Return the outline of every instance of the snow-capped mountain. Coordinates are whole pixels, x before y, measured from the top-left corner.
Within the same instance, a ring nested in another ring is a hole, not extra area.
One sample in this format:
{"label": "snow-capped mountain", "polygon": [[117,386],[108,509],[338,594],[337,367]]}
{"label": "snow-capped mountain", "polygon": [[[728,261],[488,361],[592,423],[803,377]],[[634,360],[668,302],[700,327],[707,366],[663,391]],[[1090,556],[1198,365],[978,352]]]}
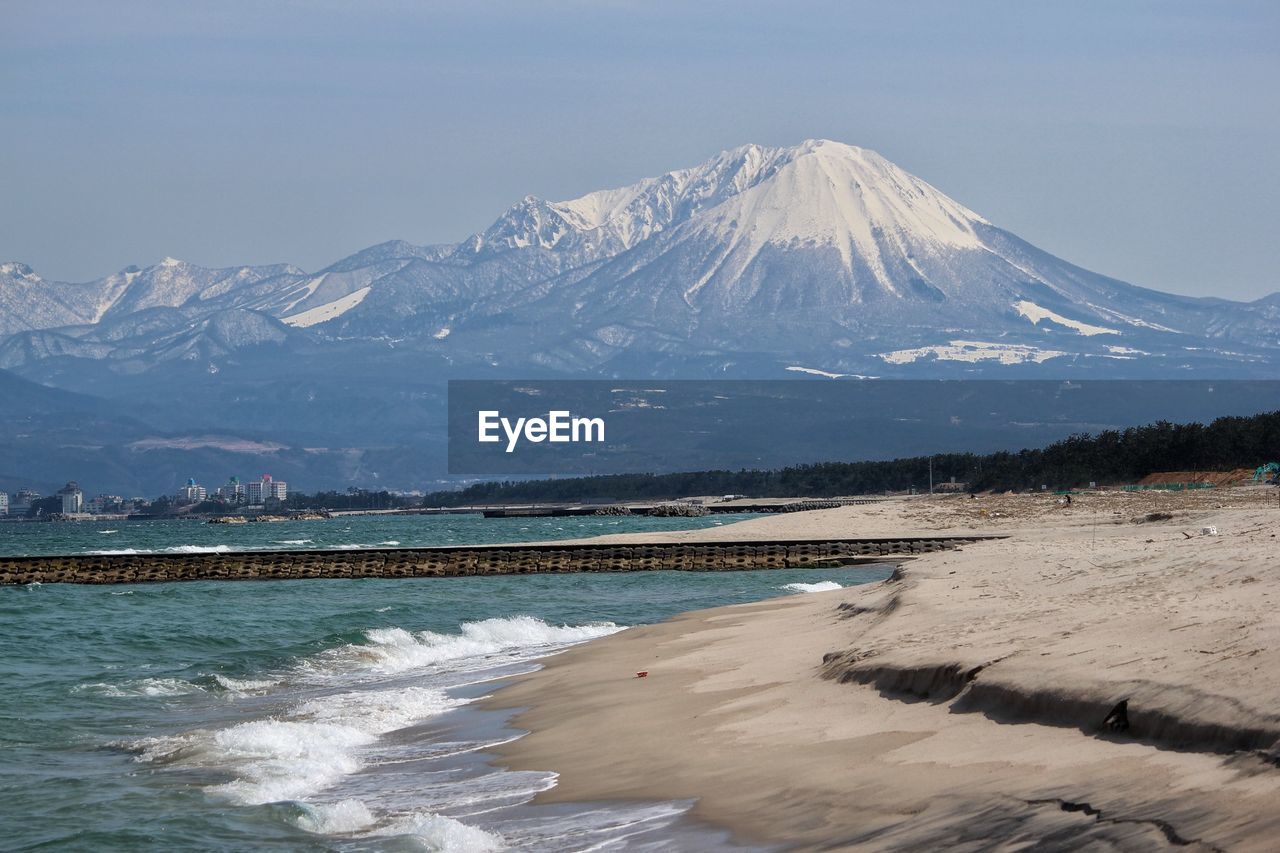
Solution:
{"label": "snow-capped mountain", "polygon": [[563,202],[524,198],[487,228],[454,245],[422,246],[397,240],[373,246],[313,273],[286,264],[208,269],[173,259],[83,283],[48,282],[22,263],[0,263],[0,369],[67,391],[112,398],[113,412],[134,419],[93,431],[92,441],[73,441],[58,414],[66,402],[50,397],[39,429],[20,419],[8,430],[26,444],[9,446],[0,436],[0,456],[44,472],[79,453],[63,480],[92,464],[107,473],[155,469],[155,447],[168,447],[167,473],[198,459],[220,476],[245,464],[229,448],[249,446],[238,435],[286,448],[270,454],[270,465],[330,486],[376,483],[394,473],[405,486],[440,471],[444,378],[600,376],[631,378],[784,377],[1272,378],[1280,364],[1280,293],[1252,303],[1172,296],[1095,274],[1041,251],[869,150],[821,140],[787,148],[744,145],[694,167]]}
{"label": "snow-capped mountain", "polygon": [[311,275],[288,265],[208,270],[170,259],[144,269],[131,268],[87,284],[48,282],[20,263],[0,265],[0,366],[23,370],[51,357],[118,360],[131,371],[171,360],[203,361],[262,344],[340,347],[353,341],[390,341],[432,352],[454,365],[493,364],[514,374],[531,367],[568,372],[634,372],[646,365],[703,375],[725,371],[780,376],[788,368],[868,375],[1010,367],[1123,375],[1204,368],[1226,375],[1263,375],[1280,359],[1280,296],[1249,304],[1167,295],[1090,273],[1037,249],[870,150],[818,139],[788,149],[745,145],[688,169],[559,203],[526,197],[483,231],[455,245],[423,247],[396,241],[372,247]]}
{"label": "snow-capped mountain", "polygon": [[[816,368],[878,373],[919,362],[1000,365],[1049,363],[1067,370],[1112,370],[1145,359],[1155,370],[1216,360],[1218,370],[1248,369],[1276,356],[1275,307],[1181,298],[1139,288],[1082,270],[1036,249],[869,150],[815,140],[790,149],[739,148],[700,166],[628,187],[555,204],[528,199],[473,243],[499,257],[539,249],[572,258],[563,274],[511,292],[495,301],[504,316],[502,339],[519,341],[540,364],[567,369],[592,367],[641,352],[695,355],[727,364],[748,355],[811,360]],[[361,328],[358,312],[337,324],[350,332]]]}

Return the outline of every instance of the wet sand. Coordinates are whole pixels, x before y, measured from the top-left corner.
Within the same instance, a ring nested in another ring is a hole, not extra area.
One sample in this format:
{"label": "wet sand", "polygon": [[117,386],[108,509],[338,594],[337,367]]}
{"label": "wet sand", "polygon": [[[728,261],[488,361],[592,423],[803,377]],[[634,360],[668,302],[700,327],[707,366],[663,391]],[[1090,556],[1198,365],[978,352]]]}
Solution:
{"label": "wet sand", "polygon": [[[489,706],[524,709],[514,723],[531,734],[500,749],[503,764],[558,771],[560,783],[543,799],[697,799],[694,816],[730,829],[743,840],[808,848],[973,849],[1039,844],[1043,850],[1095,844],[1118,849],[1272,849],[1280,831],[1280,772],[1275,743],[1280,734],[1280,572],[1275,569],[1280,518],[1275,491],[1240,489],[1215,493],[1087,495],[1064,507],[1048,496],[924,499],[769,517],[720,528],[667,534],[671,538],[790,537],[955,532],[1008,533],[1012,536],[904,562],[900,576],[880,584],[692,613],[587,644],[550,659],[545,669],[495,694]],[[1103,723],[1120,701],[1127,700],[1127,726]],[[839,570],[814,570],[814,580],[839,580]],[[1151,512],[1169,512],[1173,519],[1133,523]]]}

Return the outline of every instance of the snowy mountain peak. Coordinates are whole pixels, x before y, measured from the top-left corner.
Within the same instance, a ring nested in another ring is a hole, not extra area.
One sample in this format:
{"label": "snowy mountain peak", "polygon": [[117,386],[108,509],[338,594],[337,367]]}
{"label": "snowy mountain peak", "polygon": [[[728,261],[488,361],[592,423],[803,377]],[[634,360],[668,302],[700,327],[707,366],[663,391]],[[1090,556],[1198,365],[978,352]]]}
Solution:
{"label": "snowy mountain peak", "polygon": [[972,211],[872,151],[825,140],[813,140],[775,154],[782,162],[771,175],[741,190],[731,201],[726,213],[749,216],[753,230],[779,229],[772,236],[779,240],[830,237],[843,237],[869,252],[873,247],[873,230],[892,231],[958,246],[976,246],[972,223],[985,221]]}
{"label": "snowy mountain peak", "polygon": [[6,262],[0,264],[0,275],[24,278],[35,279],[39,278],[34,271],[29,265],[19,262]]}
{"label": "snowy mountain peak", "polygon": [[465,244],[472,253],[495,253],[532,247],[584,255],[579,260],[604,259],[629,249],[659,233],[683,226],[758,249],[766,243],[784,245],[794,242],[835,247],[851,270],[858,256],[883,279],[885,240],[909,251],[914,246],[979,247],[973,226],[986,220],[869,149],[814,138],[792,147],[772,147],[750,144],[724,151],[702,164],[618,188],[596,191],[567,201],[549,202],[530,195],[507,211],[495,224]]}
{"label": "snowy mountain peak", "polygon": [[534,248],[552,249],[574,228],[549,203],[534,196],[526,196],[521,202],[513,206],[486,231],[469,241],[474,252],[498,252],[515,249]]}

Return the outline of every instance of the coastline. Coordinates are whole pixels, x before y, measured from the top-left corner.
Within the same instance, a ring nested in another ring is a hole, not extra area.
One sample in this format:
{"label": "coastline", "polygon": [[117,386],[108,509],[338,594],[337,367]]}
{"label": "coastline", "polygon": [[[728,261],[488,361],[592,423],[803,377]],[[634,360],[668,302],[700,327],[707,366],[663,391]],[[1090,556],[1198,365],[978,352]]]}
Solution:
{"label": "coastline", "polygon": [[[1007,532],[1013,537],[913,558],[890,582],[694,612],[569,649],[485,701],[486,707],[518,709],[512,724],[531,733],[498,749],[499,762],[516,769],[553,770],[560,780],[541,800],[698,800],[692,816],[729,829],[744,841],[815,847],[982,849],[996,843],[1103,844],[1129,848],[1263,849],[1280,828],[1280,773],[1273,744],[1280,731],[1274,700],[1280,683],[1280,578],[1268,564],[1280,526],[1274,491],[1235,490],[1208,495],[1088,495],[1065,507],[1046,495],[907,501],[758,519],[711,531],[719,538],[842,532]],[[1104,729],[1109,710],[1127,698],[1128,731]],[[1171,512],[1173,519],[1146,522],[1147,512]],[[706,530],[664,534],[688,542]]]}

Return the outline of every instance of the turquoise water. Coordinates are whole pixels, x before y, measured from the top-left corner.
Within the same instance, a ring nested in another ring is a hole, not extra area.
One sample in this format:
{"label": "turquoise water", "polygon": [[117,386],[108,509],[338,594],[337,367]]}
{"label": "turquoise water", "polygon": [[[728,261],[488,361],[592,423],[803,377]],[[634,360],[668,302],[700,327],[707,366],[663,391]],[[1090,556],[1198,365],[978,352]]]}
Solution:
{"label": "turquoise water", "polygon": [[[537,659],[574,644],[693,609],[881,579],[888,571],[875,567],[744,572],[521,576],[417,580],[321,580],[301,582],[201,582],[110,587],[57,585],[0,588],[0,621],[6,640],[0,671],[0,825],[5,826],[3,849],[152,850],[239,850],[272,847],[292,850],[683,849],[725,846],[726,835],[685,818],[688,803],[624,803],[534,806],[532,796],[555,783],[554,771],[513,773],[491,765],[486,749],[514,736],[502,714],[475,710],[468,703],[500,686],[501,679],[537,668]],[[352,524],[353,541],[427,535],[406,519]],[[153,530],[130,532],[128,542],[160,549],[195,543],[181,522],[179,535],[165,539]],[[43,540],[40,548],[77,550],[93,536],[82,527],[64,546]],[[571,518],[517,524],[547,533]],[[590,519],[634,525],[639,519]]]}
{"label": "turquoise water", "polygon": [[216,551],[250,549],[299,549],[455,545],[575,538],[625,532],[647,532],[715,527],[753,516],[741,514],[720,514],[698,518],[666,518],[599,516],[516,519],[486,519],[477,514],[461,515],[352,516],[321,520],[253,523],[234,525],[210,524],[196,520],[40,522],[0,522],[0,556],[96,553],[127,553],[177,551]]}

